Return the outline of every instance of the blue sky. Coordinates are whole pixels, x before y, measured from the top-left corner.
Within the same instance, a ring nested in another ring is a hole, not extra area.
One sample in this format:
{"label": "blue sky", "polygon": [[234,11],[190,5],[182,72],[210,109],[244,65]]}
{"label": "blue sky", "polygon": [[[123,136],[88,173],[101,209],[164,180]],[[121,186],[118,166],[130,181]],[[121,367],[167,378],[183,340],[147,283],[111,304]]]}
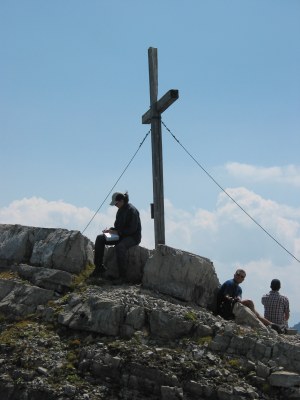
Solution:
{"label": "blue sky", "polygon": [[[300,129],[300,2],[295,0],[233,1],[170,0],[146,2],[138,0],[56,1],[51,2],[2,0],[0,4],[0,132],[1,146],[0,169],[1,188],[0,205],[0,223],[63,227],[82,231],[106,197],[151,127],[141,124],[141,117],[149,109],[148,47],[158,48],[159,98],[170,89],[178,89],[180,97],[162,116],[164,122],[180,142],[198,162],[248,213],[297,258],[300,259],[300,165],[299,161]],[[244,297],[253,298],[260,312],[260,296],[268,291],[271,279],[278,278],[282,280],[282,292],[289,297],[292,311],[291,325],[300,321],[299,263],[272,240],[235,205],[189,156],[163,127],[163,146],[166,244],[212,259],[220,282],[231,277],[238,264],[247,270],[247,278],[243,285]],[[153,249],[154,235],[148,206],[153,201],[152,185],[151,140],[149,135],[115,188],[118,192],[128,190],[131,202],[140,210],[143,227],[142,245]],[[108,198],[85,232],[92,241],[105,226],[113,224],[116,210],[110,206]]]}

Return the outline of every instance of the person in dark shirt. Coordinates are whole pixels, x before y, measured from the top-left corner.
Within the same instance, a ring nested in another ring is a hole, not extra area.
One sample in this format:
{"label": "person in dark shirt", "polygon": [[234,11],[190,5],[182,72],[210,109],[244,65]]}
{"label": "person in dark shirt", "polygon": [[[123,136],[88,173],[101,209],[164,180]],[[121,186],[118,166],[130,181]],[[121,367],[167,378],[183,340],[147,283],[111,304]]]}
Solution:
{"label": "person in dark shirt", "polygon": [[[95,269],[92,276],[100,276],[105,269],[103,264],[103,260],[105,245],[115,245],[115,246],[120,278],[124,279],[126,274],[126,254],[128,249],[133,246],[138,245],[141,241],[141,224],[139,212],[129,201],[129,197],[127,191],[125,194],[117,192],[112,195],[112,200],[110,204],[116,206],[118,209],[113,227],[103,230],[102,234],[98,235],[95,242],[94,259]],[[105,234],[116,234],[120,237],[117,240],[109,241]]]}
{"label": "person in dark shirt", "polygon": [[234,316],[232,312],[233,307],[235,302],[242,301],[242,289],[239,284],[244,280],[246,276],[246,272],[242,269],[237,269],[234,275],[234,278],[226,281],[222,284],[218,292],[217,299],[217,313],[225,319],[234,319]]}
{"label": "person in dark shirt", "polygon": [[244,280],[246,276],[246,272],[242,269],[237,269],[234,275],[234,278],[226,281],[222,284],[218,292],[217,299],[217,313],[225,319],[230,320],[236,318],[234,317],[233,308],[235,303],[238,302],[249,308],[262,323],[266,326],[270,326],[279,333],[283,333],[279,325],[273,323],[259,314],[256,310],[253,301],[249,299],[242,300],[242,289],[240,285]]}

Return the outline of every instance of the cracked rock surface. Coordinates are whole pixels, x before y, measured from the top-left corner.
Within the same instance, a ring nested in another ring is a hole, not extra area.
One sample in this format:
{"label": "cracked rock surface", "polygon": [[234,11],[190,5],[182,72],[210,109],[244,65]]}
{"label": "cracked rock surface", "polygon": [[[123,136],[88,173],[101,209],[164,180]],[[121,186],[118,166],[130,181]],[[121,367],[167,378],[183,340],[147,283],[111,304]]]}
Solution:
{"label": "cracked rock surface", "polygon": [[36,228],[17,225],[0,225],[0,400],[105,400],[177,400],[243,400],[247,399],[280,400],[300,399],[300,336],[279,335],[273,330],[257,324],[254,315],[228,322],[213,313],[219,281],[212,262],[205,258],[163,245],[152,251],[136,246],[128,250],[128,269],[127,284],[118,284],[118,271],[113,247],[108,248],[104,259],[107,267],[104,276],[94,279],[90,277],[93,270],[93,244],[78,232],[59,229]]}
{"label": "cracked rock surface", "polygon": [[[9,400],[18,399],[77,399],[161,399],[165,400],[180,399],[192,400],[205,399],[267,399],[291,399],[299,398],[297,377],[299,368],[299,336],[278,335],[275,331],[260,332],[225,321],[211,312],[193,304],[189,304],[136,285],[125,285],[115,286],[106,281],[99,285],[82,283],[71,293],[40,306],[37,312],[24,318],[11,321],[7,318],[2,318],[0,337],[0,398]],[[292,367],[289,378],[283,377],[282,372],[288,366]],[[274,379],[286,382],[291,382],[284,387],[274,385]],[[290,362],[283,365],[288,357]]]}

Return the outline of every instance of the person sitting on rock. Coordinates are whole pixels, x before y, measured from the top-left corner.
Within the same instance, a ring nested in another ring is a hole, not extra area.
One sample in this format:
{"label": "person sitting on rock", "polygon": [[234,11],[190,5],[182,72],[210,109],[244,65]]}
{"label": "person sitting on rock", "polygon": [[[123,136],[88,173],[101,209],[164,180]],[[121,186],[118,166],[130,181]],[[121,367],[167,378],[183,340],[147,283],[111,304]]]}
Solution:
{"label": "person sitting on rock", "polygon": [[290,315],[289,302],[288,298],[280,294],[279,291],[281,287],[281,282],[277,279],[273,279],[270,286],[271,290],[268,294],[263,295],[261,301],[264,306],[264,316],[269,320],[283,327],[288,328],[288,320]]}
{"label": "person sitting on rock", "polygon": [[[139,212],[129,201],[129,197],[127,191],[125,194],[117,192],[112,195],[112,200],[110,205],[118,207],[118,209],[113,227],[103,230],[102,234],[98,235],[95,242],[94,259],[95,269],[91,276],[94,277],[100,276],[105,269],[103,261],[105,245],[115,245],[116,254],[120,278],[125,280],[126,272],[126,260],[127,250],[131,247],[139,244],[141,240],[141,224]],[[116,234],[119,236],[114,240],[110,240],[107,236],[107,234]]]}
{"label": "person sitting on rock", "polygon": [[249,308],[262,323],[266,326],[270,326],[279,333],[283,333],[281,329],[278,325],[273,323],[269,320],[261,316],[256,310],[253,301],[249,299],[242,300],[242,289],[240,285],[244,280],[246,276],[246,272],[242,269],[237,269],[234,275],[234,278],[226,281],[222,284],[218,292],[217,299],[217,313],[225,319],[230,320],[235,318],[233,311],[234,304],[238,302],[245,306]]}

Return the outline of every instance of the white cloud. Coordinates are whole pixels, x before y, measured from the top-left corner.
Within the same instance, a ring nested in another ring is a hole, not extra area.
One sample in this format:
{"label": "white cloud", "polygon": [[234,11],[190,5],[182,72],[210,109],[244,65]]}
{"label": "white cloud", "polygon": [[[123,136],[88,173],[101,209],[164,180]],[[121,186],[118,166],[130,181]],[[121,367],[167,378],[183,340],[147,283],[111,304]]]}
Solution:
{"label": "white cloud", "polygon": [[262,198],[261,196],[245,188],[241,187],[242,188],[227,189],[226,192],[235,200],[235,204],[223,191],[220,195],[217,203],[218,209],[217,214],[225,221],[231,220],[246,226],[253,226],[254,219],[258,224],[277,235],[283,240],[286,238],[289,242],[299,231],[300,223],[300,210],[286,205],[282,205],[272,200]]}
{"label": "white cloud", "polygon": [[[48,201],[44,199],[36,197],[32,197],[14,201],[8,206],[0,209],[0,223],[5,224],[19,224],[23,225],[47,227],[62,228],[82,231],[94,215],[94,212],[85,207],[80,208],[61,200],[55,201]],[[93,222],[91,230],[95,230],[95,225],[97,224],[104,227],[110,223],[113,216],[110,217],[109,212],[107,215],[103,214],[97,214]]]}
{"label": "white cloud", "polygon": [[[269,290],[270,281],[275,277],[282,281],[282,291],[290,298],[293,324],[300,321],[300,294],[297,286],[299,266],[299,262],[294,259],[286,252],[240,210],[225,194],[221,193],[218,198],[213,212],[202,209],[198,209],[192,212],[176,209],[169,200],[165,200],[165,211],[166,245],[191,252],[210,259],[214,264],[220,282],[232,277],[235,269],[238,265],[242,265],[247,272],[247,278],[243,284],[244,296],[253,298],[259,311],[263,311],[260,304],[261,295]],[[6,207],[0,208],[0,223],[17,224],[46,227],[57,227],[82,231],[93,217],[95,212],[85,207],[79,207],[60,201],[48,201],[41,198],[33,197],[14,201]],[[234,199],[269,232],[298,259],[300,255],[300,209],[294,208],[265,199],[255,193],[244,188],[226,189]],[[115,217],[116,208],[108,206],[96,215],[84,233],[88,237],[93,241],[102,229],[112,225]],[[154,224],[149,211],[140,210],[142,225],[142,246],[150,249],[154,248]]]}
{"label": "white cloud", "polygon": [[259,167],[251,165],[239,163],[233,162],[235,163],[226,163],[225,168],[229,174],[237,178],[241,178],[250,180],[254,182],[261,182],[276,183],[285,184],[297,187],[300,187],[300,167],[295,165],[289,165],[281,167]]}

